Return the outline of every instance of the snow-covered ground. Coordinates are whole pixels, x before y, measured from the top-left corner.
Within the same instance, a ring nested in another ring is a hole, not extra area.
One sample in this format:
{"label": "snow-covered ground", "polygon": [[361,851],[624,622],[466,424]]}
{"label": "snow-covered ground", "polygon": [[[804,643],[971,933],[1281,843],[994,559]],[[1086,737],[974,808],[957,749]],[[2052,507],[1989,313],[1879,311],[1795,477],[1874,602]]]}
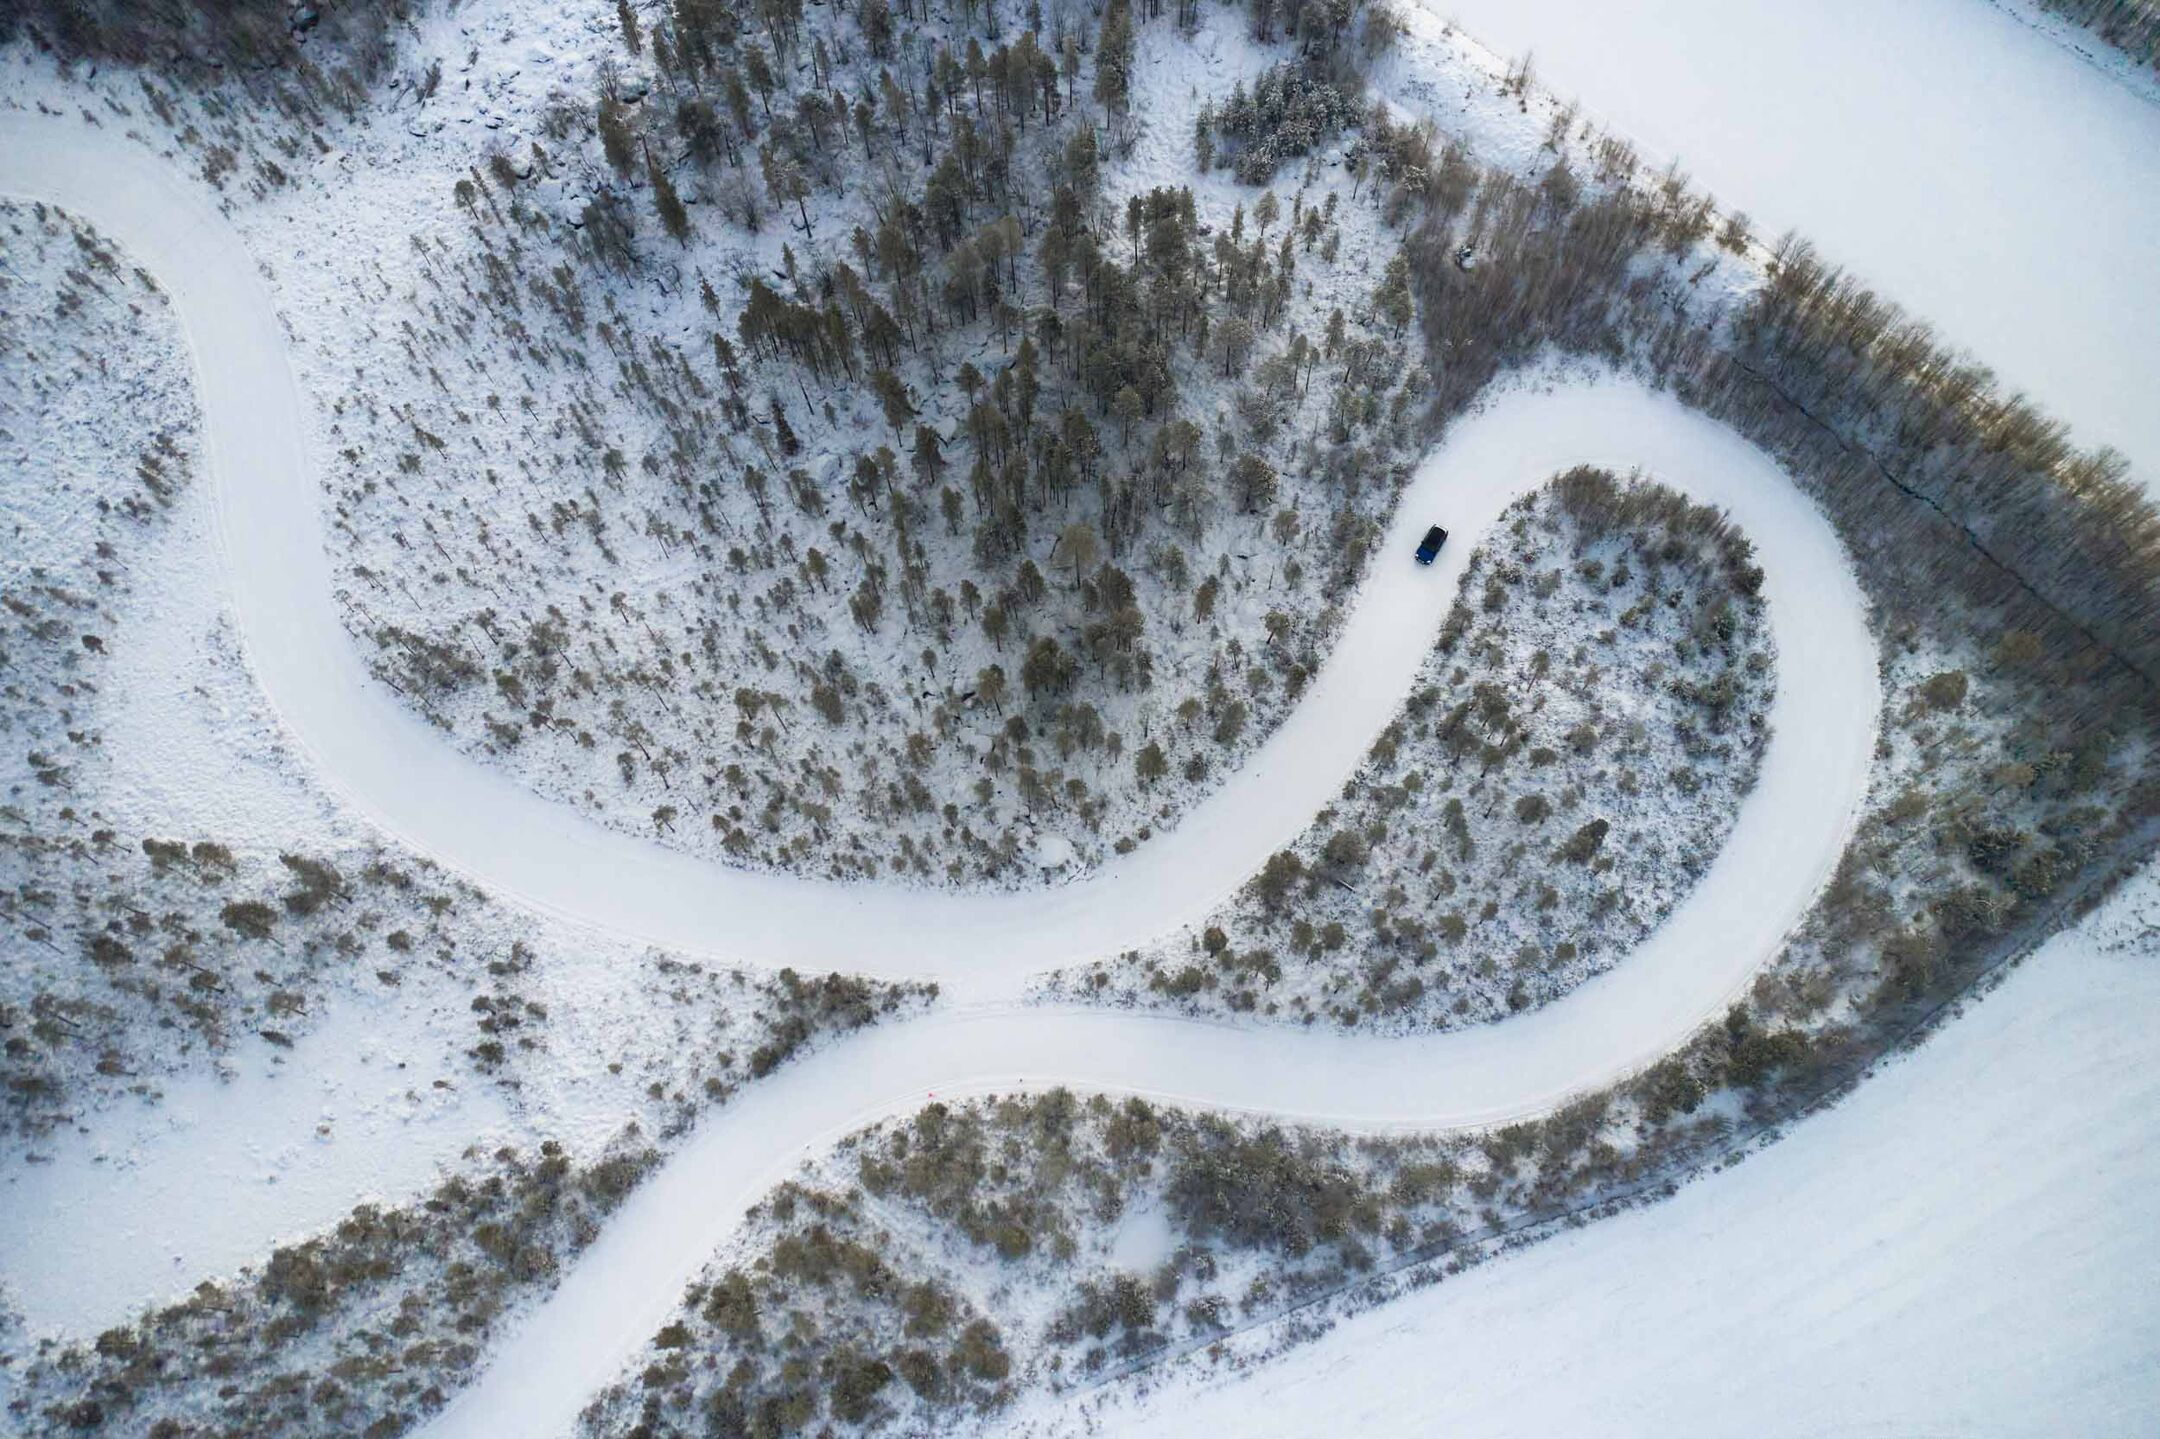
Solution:
{"label": "snow-covered ground", "polygon": [[[1396,709],[1453,590],[1460,560],[1423,575],[1384,567],[1362,594],[1330,665],[1291,719],[1248,768],[1176,832],[1091,882],[1028,901],[832,888],[723,871],[587,823],[459,757],[369,681],[336,620],[299,403],[278,320],[247,255],[220,218],[140,151],[56,120],[0,120],[0,186],[69,197],[111,228],[172,290],[196,351],[226,565],[246,654],[286,732],[340,794],[389,833],[534,908],[757,963],[816,963],[961,980],[977,1004],[849,1046],[762,1085],[699,1133],[614,1226],[451,1419],[478,1433],[520,1432],[565,1417],[662,1316],[748,1197],[822,1141],[875,1115],[911,1108],[927,1093],[1060,1081],[1381,1126],[1482,1122],[1528,1113],[1649,1059],[1743,989],[1834,863],[1866,773],[1878,690],[1857,592],[1826,523],[1759,454],[1671,402],[1622,383],[1572,377],[1554,394],[1517,387],[1462,424],[1415,481],[1382,552],[1399,555],[1432,518],[1457,529],[1459,557],[1521,487],[1576,461],[1635,467],[1731,509],[1762,546],[1782,668],[1776,740],[1731,845],[1667,927],[1621,969],[1530,1020],[1417,1047],[1341,1037],[1289,1037],[1056,1009],[1017,1014],[998,1006],[1027,971],[1062,958],[1089,958],[1204,910],[1307,822]],[[2119,326],[2153,319],[2132,266],[2150,255],[2075,252],[2082,273],[2131,276],[2092,335],[2099,397],[2136,353]],[[1885,1138],[1843,1134],[1861,1160],[1843,1197],[1849,1214],[1898,1170]],[[1981,1034],[1961,1086],[1972,1091],[1999,1066],[2041,1094],[2047,1076],[2017,1067]],[[1704,1229],[1670,1240],[1645,1267],[1697,1270]],[[10,1263],[44,1264],[48,1286],[65,1276],[68,1249],[11,1242]],[[2114,1168],[2141,1184],[2110,1192],[2117,1224],[2151,1187],[2150,1159]],[[1799,1263],[1793,1282],[1839,1313],[1842,1291],[1821,1298],[1822,1264]],[[1828,234],[1831,249],[1908,299],[1925,301]],[[1848,1241],[1776,1211],[1768,1232]],[[2073,1167],[2026,1158],[2059,1200]],[[2082,1125],[2070,1081],[2047,1117]],[[1749,1181],[1776,1153],[1692,1192]],[[188,1144],[162,1145],[169,1176],[181,1175]],[[2112,1163],[2098,1130],[2076,1162]],[[2014,1168],[1999,1177],[2011,1204],[2028,1191]],[[1341,1386],[1331,1384],[1326,1427],[1341,1427]],[[2016,332],[1989,354],[2034,355]],[[1535,1389],[1547,1371],[1518,1362],[1512,1372]],[[1960,273],[1984,293],[1985,264],[1969,260]],[[1823,1164],[1843,1163],[1832,1116]],[[2020,293],[2046,294],[2045,279],[2024,271]],[[1936,1396],[1907,1389],[1910,1419]],[[1716,1315],[1699,1288],[1685,1313]],[[1909,1228],[1855,1230],[1904,1243]],[[1967,214],[2003,220],[1992,196]],[[304,1104],[285,1117],[294,1134],[310,1120]],[[1674,148],[1687,159],[1708,127]],[[1838,1352],[1865,1358],[1865,1335]]]}
{"label": "snow-covered ground", "polygon": [[1728,208],[1748,212],[1766,237],[1794,226],[1889,297],[1903,304],[2071,425],[2085,444],[2110,444],[2126,453],[2148,488],[2160,486],[2160,412],[2150,402],[2150,353],[2160,326],[2160,88],[2122,64],[2077,54],[2022,14],[1979,0],[1822,0],[1806,5],[1760,0],[1421,0],[1428,14],[1452,18],[1476,41],[1506,57],[1533,53],[1536,80],[1635,142],[1657,165],[1675,159]]}
{"label": "snow-covered ground", "polygon": [[[425,879],[402,899],[347,872],[361,896],[312,928],[289,916],[259,949],[228,949],[216,913],[224,899],[253,897],[281,851],[366,863],[372,835],[300,762],[252,674],[220,561],[216,456],[206,465],[184,327],[153,276],[67,212],[0,205],[0,490],[10,542],[0,554],[0,592],[9,601],[0,769],[8,846],[0,851],[0,1001],[13,1079],[50,1086],[37,1111],[60,1115],[58,1127],[10,1142],[0,1177],[0,1290],[34,1332],[89,1333],[335,1223],[361,1201],[398,1203],[435,1184],[472,1146],[557,1140],[579,1161],[595,1155],[631,1121],[661,1140],[714,1098],[705,1083],[739,1084],[750,1056],[804,1009],[768,973],[700,968],[579,926],[540,922]],[[227,966],[207,1036],[174,1019],[180,975],[136,929],[118,989],[77,953],[80,936],[124,905],[194,930],[193,974]],[[229,842],[235,875],[219,883],[141,881],[143,836]],[[474,1067],[481,985],[490,1004],[509,991],[541,1008],[490,1075]],[[90,1033],[29,1045],[52,1071],[16,1070],[24,1014],[57,997]],[[262,1039],[259,1000],[272,979],[272,968],[303,1000],[274,1021],[283,1043]],[[118,836],[89,860],[54,847],[96,827]],[[67,778],[41,784],[25,755],[46,750]],[[523,950],[516,977],[489,979],[486,963]],[[420,937],[401,950],[383,935],[403,928]],[[344,929],[365,947],[327,946]],[[424,894],[456,901],[431,916]],[[161,454],[159,485],[140,478]]]}
{"label": "snow-covered ground", "polygon": [[2149,869],[2080,925],[2055,937],[1982,1001],[1842,1103],[1736,1167],[1694,1182],[1673,1199],[1534,1246],[1342,1323],[1313,1343],[1231,1380],[1188,1371],[1100,1410],[1024,1415],[1027,1430],[1115,1435],[1393,1433],[1661,1435],[2125,1435],[2148,1433],[2160,1392],[2160,1254],[2151,1243],[2160,1191],[2160,870]]}
{"label": "snow-covered ground", "polygon": [[1460,423],[1413,480],[1382,553],[1403,556],[1435,514],[1459,537],[1438,566],[1382,565],[1361,592],[1336,650],[1299,707],[1251,766],[1176,831],[1095,879],[1035,900],[827,886],[717,869],[583,821],[461,757],[369,681],[338,627],[306,464],[303,422],[275,311],[220,218],[140,153],[58,121],[9,120],[0,183],[62,198],[108,227],[170,290],[196,353],[205,429],[232,594],[252,665],[280,718],[331,784],[390,833],[547,912],[573,911],[636,936],[662,931],[707,952],[717,944],[768,963],[819,953],[945,978],[1017,977],[1046,958],[1103,954],[1123,935],[1146,936],[1229,890],[1311,819],[1398,707],[1477,540],[1516,496],[1575,463],[1637,467],[1695,499],[1723,505],[1757,542],[1781,676],[1761,782],[1701,886],[1627,963],[1525,1021],[1419,1043],[1281,1036],[1067,1011],[966,1010],[898,1029],[778,1076],[699,1128],[450,1416],[491,1432],[565,1421],[662,1316],[748,1199],[818,1142],[943,1087],[995,1087],[1030,1079],[1371,1124],[1477,1124],[1531,1113],[1648,1063],[1739,994],[1811,900],[1842,847],[1873,751],[1876,663],[1857,588],[1829,525],[1765,458],[1724,429],[1631,384],[1573,375],[1546,391],[1518,385]]}
{"label": "snow-covered ground", "polygon": [[1311,821],[1401,704],[1479,536],[1509,502],[1551,474],[1581,463],[1643,469],[1698,501],[1720,505],[1760,546],[1777,650],[1785,666],[1762,790],[1779,794],[1778,820],[1740,826],[1727,856],[1751,854],[1751,832],[1791,860],[1764,890],[1789,895],[1793,917],[1836,852],[1864,778],[1875,702],[1874,663],[1858,590],[1830,526],[1765,457],[1719,426],[1629,384],[1572,381],[1548,396],[1521,386],[1457,429],[1412,479],[1378,553],[1403,558],[1436,517],[1459,537],[1434,567],[1382,562],[1357,593],[1335,649],[1297,708],[1244,769],[1166,835],[1081,882],[1040,894],[955,894],[887,887],[848,887],[726,869],[605,828],[460,755],[367,674],[338,621],[315,491],[307,484],[306,424],[274,307],[240,246],[215,211],[134,146],[65,121],[22,116],[0,125],[0,186],[43,193],[97,219],[169,286],[195,349],[232,596],[255,672],[279,717],[322,775],[382,830],[499,896],[678,950],[734,960],[937,980],[982,995],[1013,995],[1029,972],[1126,949],[1205,912]]}

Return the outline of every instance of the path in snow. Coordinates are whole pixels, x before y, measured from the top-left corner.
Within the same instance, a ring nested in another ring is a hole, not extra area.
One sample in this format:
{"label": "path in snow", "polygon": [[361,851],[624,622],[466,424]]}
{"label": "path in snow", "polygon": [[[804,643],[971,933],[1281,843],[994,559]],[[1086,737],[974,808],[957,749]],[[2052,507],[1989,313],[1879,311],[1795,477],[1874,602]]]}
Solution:
{"label": "path in snow", "polygon": [[1233,1434],[1258,1439],[1325,1434],[1701,1436],[2149,1434],[2160,1397],[2160,1204],[2160,868],[2151,868],[2083,923],[2049,941],[1986,1000],[1841,1103],[1735,1169],[1699,1180],[1667,1202],[1566,1234],[1345,1322],[1301,1351],[1197,1392],[1187,1378],[1088,1427],[1068,1410],[1060,1431],[1121,1435]]}
{"label": "path in snow", "polygon": [[2149,80],[2122,84],[2017,15],[1979,0],[1603,0],[1414,0],[1497,53],[1534,56],[1537,81],[1642,148],[1656,167],[1676,158],[1724,207],[1748,212],[1765,238],[1796,226],[1825,252],[1995,366],[2005,380],[2072,425],[2077,440],[2124,450],[2149,489],[2160,489],[2160,406],[2153,405],[2150,359],[2160,327],[2160,99]]}
{"label": "path in snow", "polygon": [[[440,1426],[443,1432],[538,1434],[563,1427],[659,1324],[747,1203],[811,1149],[876,1116],[912,1109],[926,1095],[1058,1082],[1370,1127],[1450,1127],[1526,1117],[1652,1061],[1739,994],[1807,906],[1841,851],[1866,779],[1879,694],[1862,598],[1830,525],[1759,451],[1667,398],[1610,378],[1505,392],[1459,423],[1418,472],[1334,651],[1302,704],[1247,768],[1166,837],[1082,883],[1030,896],[851,887],[725,870],[597,826],[459,755],[369,680],[338,621],[305,448],[306,420],[271,299],[240,243],[216,212],[131,143],[57,119],[0,120],[0,191],[26,192],[91,218],[171,293],[193,349],[226,567],[251,665],[280,718],[332,786],[389,833],[503,895],[658,943],[747,962],[837,967],[941,979],[965,1003],[830,1049],[754,1088],[711,1119],[632,1200]],[[1723,506],[1756,543],[1780,665],[1772,744],[1728,844],[1696,890],[1627,962],[1550,1006],[1501,1026],[1405,1039],[1246,1030],[1101,1011],[1017,1008],[1012,997],[1029,972],[1135,944],[1207,909],[1309,823],[1397,710],[1483,531],[1508,503],[1561,468],[1584,461],[1643,468],[1696,499]],[[8,1256],[29,1290],[55,1282],[91,1237],[54,1227],[33,1251]],[[1413,540],[1436,518],[1455,532],[1442,563],[1428,572],[1406,562]],[[146,1255],[144,1293],[171,1282]]]}

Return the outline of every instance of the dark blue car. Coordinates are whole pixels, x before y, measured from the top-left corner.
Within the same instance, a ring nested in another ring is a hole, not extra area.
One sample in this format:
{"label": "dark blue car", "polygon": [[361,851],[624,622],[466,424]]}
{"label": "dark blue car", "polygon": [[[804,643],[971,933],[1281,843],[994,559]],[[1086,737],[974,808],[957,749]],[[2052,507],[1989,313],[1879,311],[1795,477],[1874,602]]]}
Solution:
{"label": "dark blue car", "polygon": [[1445,529],[1436,525],[1429,529],[1415,552],[1417,561],[1422,565],[1432,564],[1446,541],[1448,533]]}

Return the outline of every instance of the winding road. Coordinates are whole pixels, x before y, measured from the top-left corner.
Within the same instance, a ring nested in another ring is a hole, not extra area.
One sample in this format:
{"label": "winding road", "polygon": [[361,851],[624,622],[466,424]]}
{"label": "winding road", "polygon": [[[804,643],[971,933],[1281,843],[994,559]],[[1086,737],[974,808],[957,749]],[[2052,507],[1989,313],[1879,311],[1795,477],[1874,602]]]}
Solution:
{"label": "winding road", "polygon": [[[1498,392],[1455,426],[1415,475],[1334,651],[1297,709],[1247,766],[1167,834],[1082,881],[1032,894],[975,894],[828,883],[730,870],[603,827],[460,755],[370,678],[340,623],[309,449],[310,418],[291,369],[276,304],[242,241],[204,195],[135,143],[67,117],[0,115],[0,192],[58,204],[99,226],[165,287],[189,339],[231,600],[254,674],[286,730],[330,788],[389,835],[505,899],[654,944],[734,963],[833,969],[939,981],[947,999],[933,1014],[838,1043],[762,1082],[707,1119],[618,1216],[429,1432],[534,1435],[561,1431],[663,1321],[750,1201],[807,1155],[853,1127],[940,1096],[1056,1083],[1375,1129],[1474,1126],[1529,1117],[1652,1062],[1743,992],[1831,874],[1863,796],[1880,700],[1876,654],[1857,583],[1829,523],[1764,454],[1669,398],[1610,375]],[[1428,1037],[1383,1038],[1217,1026],[1156,1016],[1020,1004],[1025,981],[1047,969],[1136,946],[1206,912],[1302,830],[1396,713],[1432,643],[1468,556],[1508,503],[1577,462],[1635,469],[1726,511],[1756,544],[1780,668],[1769,751],[1724,849],[1696,889],[1626,961],[1557,1002],[1504,1024]],[[1455,534],[1439,565],[1421,571],[1407,554],[1434,519]]]}

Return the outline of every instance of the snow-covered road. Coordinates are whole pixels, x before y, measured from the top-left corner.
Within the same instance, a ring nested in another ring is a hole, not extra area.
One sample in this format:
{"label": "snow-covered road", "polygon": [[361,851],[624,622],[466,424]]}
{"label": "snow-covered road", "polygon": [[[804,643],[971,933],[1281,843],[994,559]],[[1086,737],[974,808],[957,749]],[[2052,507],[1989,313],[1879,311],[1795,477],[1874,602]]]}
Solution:
{"label": "snow-covered road", "polygon": [[[1334,652],[1298,709],[1247,768],[1168,835],[1086,881],[1033,895],[972,895],[826,884],[726,870],[602,828],[459,755],[370,679],[340,625],[307,448],[309,423],[268,288],[238,238],[206,200],[133,144],[70,119],[12,116],[0,121],[0,190],[54,202],[98,224],[169,290],[192,347],[231,597],[255,675],[283,723],[329,784],[387,832],[503,896],[660,944],[740,962],[838,968],[941,980],[951,1001],[940,1013],[835,1046],[755,1087],[714,1117],[647,1183],[438,1426],[439,1433],[540,1434],[559,1430],[662,1320],[749,1200],[811,1149],[864,1121],[941,1094],[1050,1082],[1377,1127],[1480,1124],[1530,1115],[1651,1061],[1738,995],[1828,877],[1863,792],[1880,696],[1863,601],[1832,528],[1763,454],[1669,399],[1605,376],[1501,393],[1461,422],[1420,469]],[[1507,503],[1578,461],[1638,468],[1729,513],[1756,543],[1780,666],[1773,738],[1755,791],[1703,883],[1629,960],[1557,1003],[1501,1026],[1404,1040],[1245,1030],[1107,1012],[1021,1007],[1013,1001],[1030,973],[1137,944],[1203,912],[1310,822],[1396,711],[1453,595],[1463,562]],[[9,1271],[60,1275],[90,1236],[54,1224],[34,1251],[8,1254]],[[1413,541],[1434,520],[1455,532],[1441,564],[1424,571],[1408,562]],[[146,1255],[144,1293],[171,1281]]]}
{"label": "snow-covered road", "polygon": [[[0,120],[0,190],[52,201],[94,220],[169,289],[193,350],[232,603],[254,673],[284,725],[331,787],[388,834],[504,898],[671,949],[732,962],[937,980],[961,998],[1013,997],[1031,974],[1131,948],[1209,910],[1309,823],[1398,710],[1484,528],[1513,499],[1572,463],[1638,467],[1729,512],[1759,547],[1783,680],[1772,714],[1777,743],[1705,898],[1673,919],[1677,948],[1738,950],[1743,970],[1801,909],[1840,847],[1871,749],[1876,669],[1857,587],[1829,524],[1758,450],[1669,400],[1614,380],[1502,394],[1456,428],[1417,473],[1334,650],[1300,705],[1249,765],[1164,836],[1080,882],[1031,893],[971,894],[899,886],[845,885],[725,868],[603,826],[460,754],[370,676],[340,623],[308,444],[309,426],[269,291],[239,238],[199,192],[138,146],[70,119],[18,116]],[[1423,570],[1407,561],[1418,536],[1435,520],[1455,533],[1439,564]]]}

